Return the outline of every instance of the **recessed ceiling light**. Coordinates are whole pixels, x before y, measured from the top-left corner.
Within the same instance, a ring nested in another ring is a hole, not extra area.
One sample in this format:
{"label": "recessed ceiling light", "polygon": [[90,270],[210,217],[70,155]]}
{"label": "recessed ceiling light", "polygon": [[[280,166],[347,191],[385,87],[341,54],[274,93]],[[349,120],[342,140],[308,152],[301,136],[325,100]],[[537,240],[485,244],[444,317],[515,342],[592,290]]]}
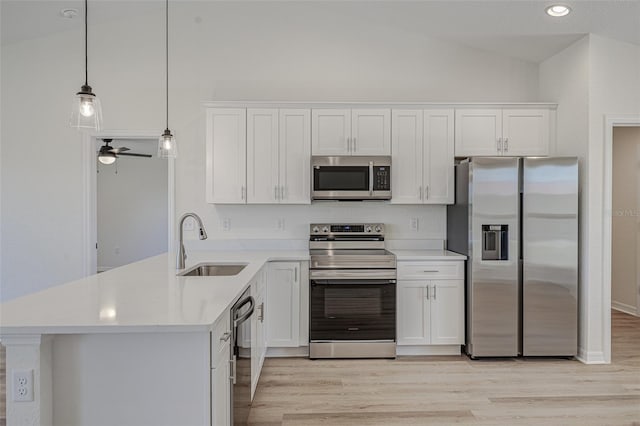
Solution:
{"label": "recessed ceiling light", "polygon": [[70,19],[72,19],[78,15],[78,11],[77,9],[69,8],[65,8],[60,11],[60,15],[65,18]]}
{"label": "recessed ceiling light", "polygon": [[553,5],[546,8],[546,13],[551,16],[554,17],[562,17],[568,15],[571,11],[571,10],[568,6],[562,5]]}

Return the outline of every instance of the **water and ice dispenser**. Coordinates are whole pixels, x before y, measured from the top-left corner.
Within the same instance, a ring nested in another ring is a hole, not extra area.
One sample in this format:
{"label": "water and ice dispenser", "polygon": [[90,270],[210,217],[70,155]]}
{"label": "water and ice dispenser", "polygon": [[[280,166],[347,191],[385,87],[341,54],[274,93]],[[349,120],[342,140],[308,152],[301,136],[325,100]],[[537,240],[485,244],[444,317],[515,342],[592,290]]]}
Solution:
{"label": "water and ice dispenser", "polygon": [[509,241],[508,225],[482,225],[482,260],[508,260],[508,239]]}

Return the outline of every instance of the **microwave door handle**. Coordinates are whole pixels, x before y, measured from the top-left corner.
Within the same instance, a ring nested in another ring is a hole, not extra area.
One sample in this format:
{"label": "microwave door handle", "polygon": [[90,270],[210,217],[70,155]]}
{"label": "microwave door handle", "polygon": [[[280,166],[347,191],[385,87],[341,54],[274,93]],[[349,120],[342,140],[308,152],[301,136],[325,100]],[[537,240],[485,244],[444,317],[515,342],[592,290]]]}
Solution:
{"label": "microwave door handle", "polygon": [[370,161],[369,164],[369,195],[371,196],[373,195],[374,185],[374,165],[373,161]]}

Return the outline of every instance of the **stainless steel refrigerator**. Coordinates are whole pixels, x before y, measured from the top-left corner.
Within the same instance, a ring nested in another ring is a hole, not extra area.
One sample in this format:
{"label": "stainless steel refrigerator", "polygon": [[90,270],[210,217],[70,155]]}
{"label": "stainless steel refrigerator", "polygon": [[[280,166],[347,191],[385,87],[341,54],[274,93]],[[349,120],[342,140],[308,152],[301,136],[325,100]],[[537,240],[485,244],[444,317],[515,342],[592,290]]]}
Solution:
{"label": "stainless steel refrigerator", "polygon": [[575,356],[577,348],[578,256],[578,162],[576,158],[563,157],[553,158],[475,157],[456,164],[455,203],[447,208],[447,249],[468,256],[466,278],[466,351],[472,357],[552,356]]}

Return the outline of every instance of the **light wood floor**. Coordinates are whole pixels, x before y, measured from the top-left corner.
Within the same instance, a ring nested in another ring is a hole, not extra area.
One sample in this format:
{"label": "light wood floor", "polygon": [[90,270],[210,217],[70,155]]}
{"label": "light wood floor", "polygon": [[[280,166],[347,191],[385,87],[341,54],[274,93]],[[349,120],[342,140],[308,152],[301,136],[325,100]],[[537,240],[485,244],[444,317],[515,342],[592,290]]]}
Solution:
{"label": "light wood floor", "polygon": [[439,425],[462,424],[501,425],[640,425],[640,318],[615,312],[612,316],[613,332],[613,362],[609,365],[584,365],[578,361],[545,359],[471,361],[466,357],[401,357],[395,360],[350,360],[266,359],[250,415],[250,423],[254,425]]}
{"label": "light wood floor", "polygon": [[[311,360],[298,358],[272,358],[266,360],[250,416],[250,424],[263,426],[320,425],[439,425],[462,424],[497,425],[599,425],[640,425],[640,319],[613,311],[612,320],[612,363],[608,365],[585,365],[577,361],[545,359],[472,361],[464,357],[401,357],[396,360]],[[4,351],[0,345],[0,426],[5,426],[5,378]]]}

